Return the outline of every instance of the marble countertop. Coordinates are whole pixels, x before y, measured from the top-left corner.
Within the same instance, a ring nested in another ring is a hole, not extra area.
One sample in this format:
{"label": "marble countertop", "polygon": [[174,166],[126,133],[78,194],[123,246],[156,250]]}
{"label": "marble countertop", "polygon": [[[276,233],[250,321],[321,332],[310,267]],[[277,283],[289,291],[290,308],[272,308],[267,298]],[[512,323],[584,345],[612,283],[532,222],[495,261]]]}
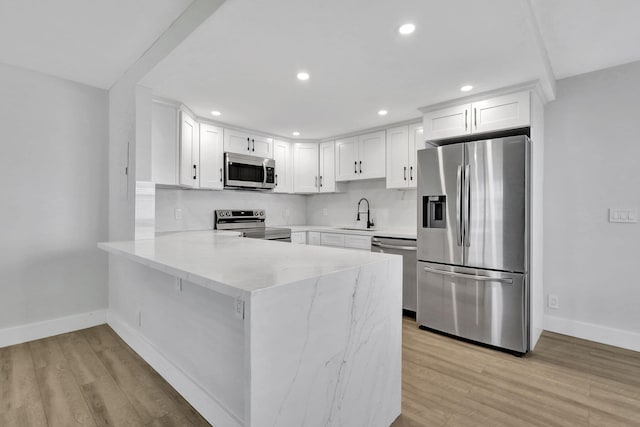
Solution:
{"label": "marble countertop", "polygon": [[328,274],[382,261],[393,255],[318,246],[294,245],[282,242],[237,237],[237,233],[208,231],[178,232],[159,235],[154,239],[99,243],[98,247],[112,254],[116,254],[171,275],[231,296],[236,296],[244,292],[254,292],[263,289],[308,279],[320,277]]}
{"label": "marble countertop", "polygon": [[341,226],[328,226],[306,225],[282,225],[281,227],[290,228],[292,232],[303,232],[307,231],[328,232],[332,232],[344,234],[362,235],[373,236],[398,238],[415,239],[417,238],[417,233],[415,229],[389,228],[383,228],[371,230],[361,229],[355,230],[349,229],[345,229],[349,225]]}

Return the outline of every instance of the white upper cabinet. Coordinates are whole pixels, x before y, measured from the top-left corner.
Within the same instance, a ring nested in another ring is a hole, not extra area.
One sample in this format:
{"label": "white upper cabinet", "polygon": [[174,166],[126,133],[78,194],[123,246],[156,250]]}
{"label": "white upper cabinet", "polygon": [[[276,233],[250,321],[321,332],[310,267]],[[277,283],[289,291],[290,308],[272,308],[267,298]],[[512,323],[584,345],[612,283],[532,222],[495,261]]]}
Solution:
{"label": "white upper cabinet", "polygon": [[385,159],[386,135],[384,131],[380,131],[358,136],[358,150],[359,154],[358,167],[358,179],[384,178],[386,174],[385,172],[386,168]]}
{"label": "white upper cabinet", "polygon": [[335,171],[335,143],[332,141],[319,144],[319,192],[324,193],[336,192]]}
{"label": "white upper cabinet", "polygon": [[490,132],[530,126],[530,91],[524,91],[452,107],[425,113],[423,117],[424,133],[425,140],[430,141],[462,136],[469,134]]}
{"label": "white upper cabinet", "polygon": [[197,188],[199,185],[199,170],[198,172],[199,157],[198,130],[196,122],[189,114],[184,111],[180,111],[180,179],[179,184],[186,187]]}
{"label": "white upper cabinet", "polygon": [[152,104],[152,137],[151,162],[152,166],[151,177],[152,181],[157,184],[170,185],[177,185],[179,181],[179,110],[176,106],[154,101]]}
{"label": "white upper cabinet", "polygon": [[293,167],[294,173],[293,177],[294,193],[314,193],[318,192],[319,184],[319,176],[318,172],[319,166],[318,160],[319,150],[319,144],[315,143],[295,143],[293,146]]}
{"label": "white upper cabinet", "polygon": [[292,154],[291,143],[284,141],[274,140],[274,145],[275,175],[275,179],[276,185],[273,191],[277,193],[289,193],[293,192],[293,175]]}
{"label": "white upper cabinet", "polygon": [[387,130],[387,141],[386,158],[387,162],[386,183],[386,188],[416,188],[416,175],[417,171],[416,164],[417,150],[425,147],[423,137],[423,128],[421,124],[412,124],[414,125],[401,126]]}
{"label": "white upper cabinet", "polygon": [[358,137],[349,137],[351,138],[340,139],[335,142],[335,176],[336,181],[348,181],[358,179],[358,171],[357,167],[358,157]]}
{"label": "white upper cabinet", "polygon": [[200,175],[199,184],[200,188],[218,190],[223,188],[223,129],[218,127],[203,123],[199,124],[200,129],[199,148],[200,153],[199,160]]}
{"label": "white upper cabinet", "polygon": [[530,126],[530,99],[529,92],[520,92],[473,103],[471,107],[473,110],[473,132],[488,132],[505,129],[509,129]]}
{"label": "white upper cabinet", "polygon": [[386,136],[384,131],[380,131],[353,137],[341,139],[336,141],[335,155],[336,171],[336,181],[345,181],[376,178],[381,178],[385,177],[386,164],[385,159],[385,145]]}
{"label": "white upper cabinet", "polygon": [[224,151],[242,154],[253,155],[258,157],[273,158],[273,138],[252,135],[244,132],[228,129],[224,129]]}
{"label": "white upper cabinet", "polygon": [[386,157],[387,164],[386,177],[386,188],[404,188],[408,187],[409,177],[409,126],[401,126],[387,130]]}
{"label": "white upper cabinet", "polygon": [[425,135],[428,140],[435,140],[465,135],[471,133],[470,119],[470,104],[457,106],[431,112],[424,114],[423,120],[423,124],[425,131]]}

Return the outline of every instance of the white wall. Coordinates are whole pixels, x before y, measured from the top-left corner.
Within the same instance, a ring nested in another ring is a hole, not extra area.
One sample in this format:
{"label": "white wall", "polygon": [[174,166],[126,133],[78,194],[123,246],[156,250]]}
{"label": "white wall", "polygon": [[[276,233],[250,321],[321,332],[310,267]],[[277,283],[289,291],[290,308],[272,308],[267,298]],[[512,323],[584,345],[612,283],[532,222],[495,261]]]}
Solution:
{"label": "white wall", "polygon": [[[371,215],[376,228],[402,228],[415,230],[417,225],[417,190],[387,190],[384,178],[379,180],[354,181],[347,184],[346,192],[333,194],[323,194],[308,196],[307,203],[307,223],[315,225],[352,225],[356,218],[358,201],[363,197],[367,198],[371,204]],[[361,210],[366,210],[366,201],[361,204]],[[326,217],[322,209],[327,208]],[[365,220],[367,215],[361,216],[361,220]]]}
{"label": "white wall", "polygon": [[[156,207],[156,231],[200,230],[213,228],[213,210],[218,209],[266,209],[267,225],[299,225],[306,224],[306,211],[305,196],[268,193],[253,191],[237,191],[231,190],[217,191],[170,189],[156,188]],[[182,209],[182,220],[175,220],[175,208]]]}
{"label": "white wall", "polygon": [[0,125],[3,151],[0,157],[1,190],[0,229],[0,334],[6,328],[107,308],[107,256],[96,248],[96,242],[107,239],[107,195],[108,100],[106,91],[33,72],[0,64]]}
{"label": "white wall", "polygon": [[640,208],[640,141],[638,135],[640,120],[640,62],[560,80],[557,86],[557,100],[547,105],[545,114],[546,128],[545,161],[544,236],[545,294],[557,294],[560,299],[560,310],[546,309],[545,328],[640,350],[640,281],[638,277],[638,263],[640,259],[640,224],[617,224],[608,222],[608,208]]}

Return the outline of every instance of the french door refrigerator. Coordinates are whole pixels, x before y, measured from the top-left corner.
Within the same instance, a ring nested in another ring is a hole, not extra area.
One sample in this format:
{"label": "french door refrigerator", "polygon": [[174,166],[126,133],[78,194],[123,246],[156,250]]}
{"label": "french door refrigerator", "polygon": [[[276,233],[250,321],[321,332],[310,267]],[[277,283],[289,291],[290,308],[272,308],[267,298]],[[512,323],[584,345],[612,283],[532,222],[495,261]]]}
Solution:
{"label": "french door refrigerator", "polygon": [[430,329],[499,348],[515,353],[526,353],[529,349],[529,294],[528,273],[530,146],[529,138],[525,135],[455,144],[418,150],[418,290],[417,321],[421,328]]}

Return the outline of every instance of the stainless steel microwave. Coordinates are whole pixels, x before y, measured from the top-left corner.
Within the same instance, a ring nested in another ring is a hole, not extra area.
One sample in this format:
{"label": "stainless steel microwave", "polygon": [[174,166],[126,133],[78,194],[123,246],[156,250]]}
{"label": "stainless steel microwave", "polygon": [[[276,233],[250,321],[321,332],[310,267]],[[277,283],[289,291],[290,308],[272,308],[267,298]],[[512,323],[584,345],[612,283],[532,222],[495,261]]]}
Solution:
{"label": "stainless steel microwave", "polygon": [[226,152],[224,156],[225,161],[224,166],[224,188],[268,189],[272,189],[276,186],[275,179],[275,160],[271,159],[247,155]]}

